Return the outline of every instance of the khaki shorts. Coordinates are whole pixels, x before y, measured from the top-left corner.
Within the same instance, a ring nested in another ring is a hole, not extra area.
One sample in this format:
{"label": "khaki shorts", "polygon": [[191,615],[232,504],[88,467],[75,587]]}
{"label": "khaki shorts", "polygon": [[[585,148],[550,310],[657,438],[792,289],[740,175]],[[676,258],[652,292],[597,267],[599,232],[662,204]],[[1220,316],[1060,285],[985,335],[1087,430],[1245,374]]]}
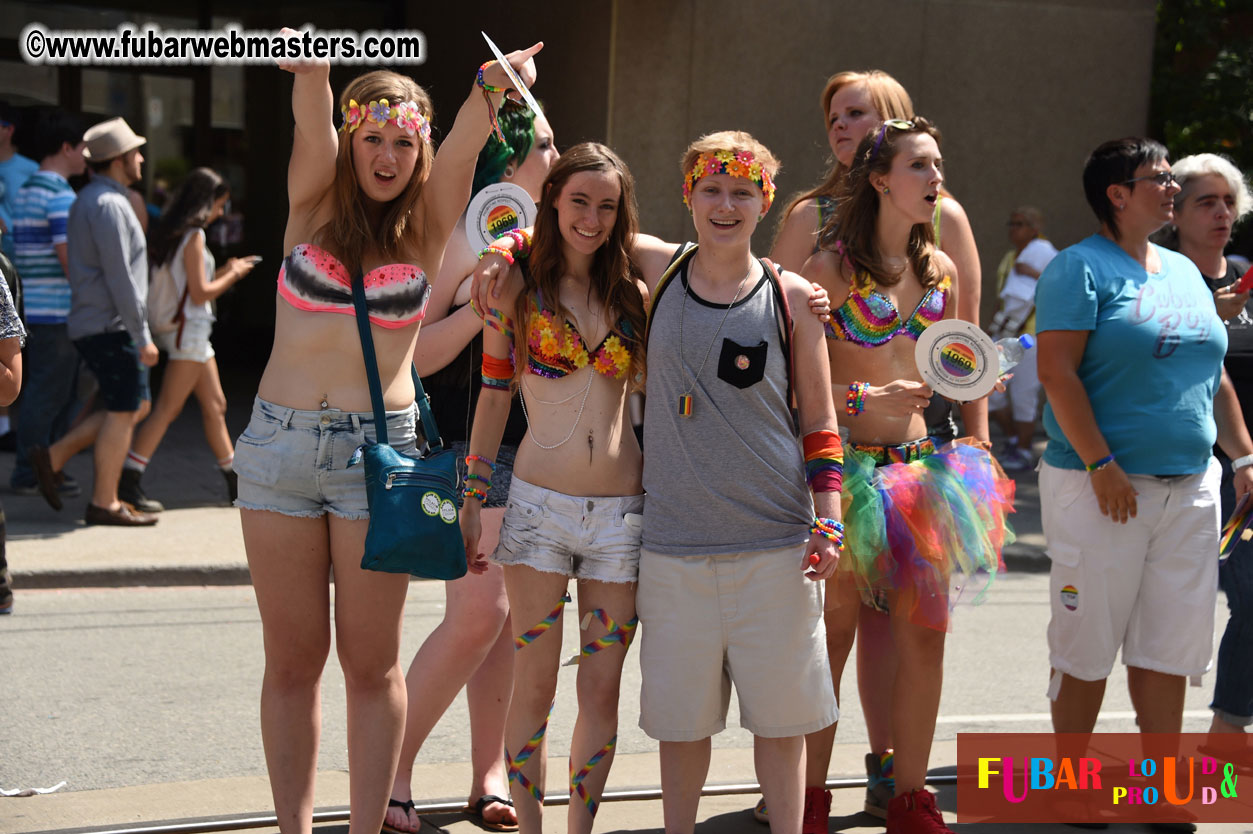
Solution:
{"label": "khaki shorts", "polygon": [[1220,465],[1212,458],[1205,472],[1165,479],[1141,475],[1129,476],[1137,492],[1137,516],[1120,525],[1102,514],[1087,471],[1061,469],[1042,462],[1039,480],[1043,525],[1051,561],[1050,582],[1051,617],[1047,632],[1051,667],[1086,682],[1101,680],[1109,676],[1121,647],[1123,664],[1171,675],[1194,676],[1207,672],[1211,657],[1217,591]]}
{"label": "khaki shorts", "polygon": [[800,570],[805,544],[775,550],[713,556],[677,557],[641,550],[637,610],[642,625],[642,682],[640,727],[654,740],[681,742],[705,739],[725,728],[732,683],[738,695],[741,726],[758,736],[770,738],[794,737],[825,728],[837,720],[838,714],[825,643],[821,584],[805,578]]}

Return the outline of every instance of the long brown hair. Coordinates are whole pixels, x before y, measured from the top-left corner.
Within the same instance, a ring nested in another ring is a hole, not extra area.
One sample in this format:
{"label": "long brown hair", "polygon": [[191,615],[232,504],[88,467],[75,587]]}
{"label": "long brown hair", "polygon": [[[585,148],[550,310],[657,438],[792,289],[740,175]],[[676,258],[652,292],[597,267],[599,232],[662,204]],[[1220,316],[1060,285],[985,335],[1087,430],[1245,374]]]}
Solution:
{"label": "long brown hair", "polygon": [[[842,190],[837,195],[838,201],[835,213],[827,221],[819,235],[821,248],[839,252],[854,272],[853,283],[857,285],[863,272],[881,286],[892,286],[899,282],[903,273],[892,270],[884,261],[875,241],[881,195],[869,180],[872,174],[888,174],[899,151],[902,137],[925,133],[940,143],[940,133],[930,121],[922,117],[915,117],[910,128],[898,128],[887,122],[882,123],[860,141]],[[923,287],[937,285],[943,277],[933,256],[936,250],[933,226],[929,221],[912,225],[906,250],[910,265]]]}
{"label": "long brown hair", "polygon": [[[330,218],[314,235],[314,242],[334,253],[350,272],[360,269],[363,256],[368,249],[377,250],[389,259],[398,260],[404,255],[405,244],[415,235],[415,208],[433,163],[434,148],[418,136],[413,137],[419,151],[413,172],[405,190],[387,205],[381,222],[374,223],[368,218],[353,164],[352,140],[355,132],[340,132],[334,180],[320,201],[331,200]],[[429,121],[433,119],[432,105],[427,93],[412,79],[390,71],[378,70],[360,75],[345,88],[340,97],[340,105],[347,106],[352,99],[364,108],[369,102],[385,99],[393,105],[406,101],[413,101]]]}
{"label": "long brown hair", "polygon": [[[851,84],[864,83],[880,120],[893,119],[910,120],[914,115],[914,107],[908,92],[893,76],[881,70],[873,69],[864,71],[846,71],[835,74],[828,79],[820,97],[821,116],[825,131],[829,130],[829,112],[831,100],[840,89]],[[833,155],[830,168],[822,181],[816,186],[792,199],[781,217],[780,228],[798,205],[807,200],[819,197],[833,197],[838,194],[848,171]]]}
{"label": "long brown hair", "polygon": [[[644,300],[637,283],[642,273],[629,254],[629,247],[638,229],[638,215],[633,178],[624,162],[610,148],[598,143],[581,143],[563,152],[549,172],[542,188],[528,270],[524,270],[525,284],[516,301],[514,320],[518,323],[515,332],[515,385],[527,365],[531,301],[537,290],[544,304],[563,320],[571,316],[560,300],[559,282],[566,268],[556,203],[571,176],[584,171],[608,171],[617,175],[621,190],[616,221],[605,243],[596,250],[590,272],[591,287],[609,315],[611,331],[632,348],[629,382],[642,378],[645,365],[642,337],[645,323]],[[620,325],[622,319],[627,320],[631,333],[624,332]]]}

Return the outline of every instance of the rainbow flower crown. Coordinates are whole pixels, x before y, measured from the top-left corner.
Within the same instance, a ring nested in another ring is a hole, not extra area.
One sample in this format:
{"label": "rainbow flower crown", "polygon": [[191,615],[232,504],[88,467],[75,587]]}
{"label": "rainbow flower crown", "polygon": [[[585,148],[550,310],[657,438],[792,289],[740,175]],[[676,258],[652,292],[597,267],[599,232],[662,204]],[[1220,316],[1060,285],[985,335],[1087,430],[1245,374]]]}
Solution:
{"label": "rainbow flower crown", "polygon": [[346,105],[341,106],[342,121],[338,132],[352,133],[366,121],[372,122],[381,128],[389,122],[403,130],[410,136],[419,135],[426,142],[430,142],[431,128],[428,120],[415,102],[401,102],[391,106],[388,99],[384,98],[364,105],[352,100]]}
{"label": "rainbow flower crown", "polygon": [[769,173],[750,151],[741,151],[720,150],[713,152],[704,152],[700,154],[685,177],[683,185],[683,198],[686,206],[691,209],[690,196],[695,183],[705,176],[723,173],[751,180],[761,188],[766,200],[766,212],[773,202],[775,194],[775,186]]}

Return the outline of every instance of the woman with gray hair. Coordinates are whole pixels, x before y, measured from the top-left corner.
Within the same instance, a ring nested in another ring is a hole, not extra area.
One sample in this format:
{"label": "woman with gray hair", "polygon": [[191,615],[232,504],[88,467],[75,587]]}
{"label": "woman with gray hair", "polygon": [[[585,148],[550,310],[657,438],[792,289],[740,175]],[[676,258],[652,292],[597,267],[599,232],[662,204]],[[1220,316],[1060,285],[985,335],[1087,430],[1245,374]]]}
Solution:
{"label": "woman with gray hair", "polygon": [[[1199,154],[1180,159],[1172,169],[1181,190],[1174,199],[1175,248],[1195,262],[1214,298],[1218,312],[1227,325],[1229,344],[1224,363],[1244,415],[1253,410],[1253,307],[1249,306],[1250,292],[1235,293],[1234,285],[1249,265],[1246,259],[1223,255],[1231,238],[1233,226],[1253,209],[1253,199],[1247,181],[1228,158],[1213,154]],[[1222,563],[1219,570],[1219,583],[1227,597],[1230,615],[1219,649],[1214,698],[1210,708],[1214,711],[1210,733],[1242,732],[1253,723],[1253,561],[1247,551]],[[1224,471],[1220,491],[1223,519],[1229,516],[1235,505],[1231,459],[1214,449]],[[1235,546],[1247,550],[1248,544],[1239,543]]]}

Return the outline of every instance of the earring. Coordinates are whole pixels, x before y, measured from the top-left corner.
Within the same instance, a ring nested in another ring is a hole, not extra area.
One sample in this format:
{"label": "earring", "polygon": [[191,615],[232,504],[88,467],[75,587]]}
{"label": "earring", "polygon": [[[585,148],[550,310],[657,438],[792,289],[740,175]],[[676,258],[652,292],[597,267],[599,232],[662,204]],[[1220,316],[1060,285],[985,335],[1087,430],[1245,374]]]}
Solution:
{"label": "earring", "polygon": [[890,188],[885,186],[883,189],[883,193],[886,195],[890,193]]}
{"label": "earring", "polygon": [[1126,206],[1125,204],[1119,204],[1118,208],[1121,210],[1125,210]]}
{"label": "earring", "polygon": [[513,166],[509,165],[504,169],[503,176],[507,178],[513,176],[515,172]]}

